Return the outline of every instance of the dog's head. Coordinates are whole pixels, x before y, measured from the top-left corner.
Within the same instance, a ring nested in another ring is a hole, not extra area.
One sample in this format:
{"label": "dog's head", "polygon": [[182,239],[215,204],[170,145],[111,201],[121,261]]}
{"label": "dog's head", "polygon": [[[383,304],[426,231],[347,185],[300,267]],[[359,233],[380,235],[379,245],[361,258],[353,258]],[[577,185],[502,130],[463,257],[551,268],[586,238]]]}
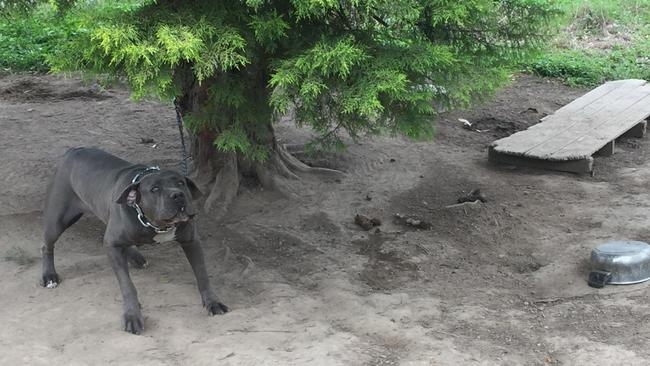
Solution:
{"label": "dog's head", "polygon": [[156,226],[164,227],[187,221],[198,213],[192,200],[199,198],[202,194],[193,181],[171,170],[162,170],[155,173],[145,175],[139,182],[131,184],[122,191],[116,201],[120,204],[130,204],[137,203],[146,217]]}

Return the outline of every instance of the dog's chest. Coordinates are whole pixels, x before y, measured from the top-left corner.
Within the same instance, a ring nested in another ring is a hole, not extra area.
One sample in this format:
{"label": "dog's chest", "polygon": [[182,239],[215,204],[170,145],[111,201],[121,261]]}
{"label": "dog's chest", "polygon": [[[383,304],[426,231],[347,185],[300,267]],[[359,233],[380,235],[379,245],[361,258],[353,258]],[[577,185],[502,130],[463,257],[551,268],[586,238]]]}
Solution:
{"label": "dog's chest", "polygon": [[153,240],[157,243],[162,243],[172,241],[176,239],[176,226],[168,231],[163,233],[157,233],[153,238]]}

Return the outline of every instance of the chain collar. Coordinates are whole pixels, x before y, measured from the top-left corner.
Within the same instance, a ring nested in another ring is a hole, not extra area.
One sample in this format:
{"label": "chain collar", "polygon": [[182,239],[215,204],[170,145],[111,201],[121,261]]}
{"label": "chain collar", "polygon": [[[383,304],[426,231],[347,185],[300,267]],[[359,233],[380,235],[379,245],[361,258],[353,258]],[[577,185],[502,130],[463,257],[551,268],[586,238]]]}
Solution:
{"label": "chain collar", "polygon": [[134,177],[131,182],[131,184],[134,184],[139,183],[142,178],[150,172],[157,172],[161,169],[157,166],[152,166],[146,168],[134,176]]}
{"label": "chain collar", "polygon": [[131,206],[136,210],[137,214],[138,221],[145,227],[151,228],[158,234],[166,233],[172,230],[176,226],[169,226],[164,228],[160,228],[154,225],[146,218],[141,209],[137,203],[133,203]]}
{"label": "chain collar", "polygon": [[[176,227],[174,226],[170,226],[163,228],[158,227],[152,224],[146,217],[137,203],[133,202],[129,206],[134,208],[137,214],[138,221],[145,227],[153,229],[157,234],[161,234],[166,233],[170,231]],[[142,178],[149,173],[161,171],[158,166],[153,166],[145,169],[135,175],[131,182],[131,184],[139,183]]]}

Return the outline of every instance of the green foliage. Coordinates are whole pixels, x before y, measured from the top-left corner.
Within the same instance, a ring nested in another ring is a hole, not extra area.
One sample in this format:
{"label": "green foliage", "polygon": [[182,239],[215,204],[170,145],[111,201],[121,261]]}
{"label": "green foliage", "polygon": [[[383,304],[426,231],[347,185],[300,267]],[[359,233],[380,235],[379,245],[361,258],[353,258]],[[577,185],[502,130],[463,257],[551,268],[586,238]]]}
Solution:
{"label": "green foliage", "polygon": [[288,112],[294,112],[298,124],[312,126],[320,135],[318,143],[329,146],[341,146],[340,132],[346,130],[353,138],[368,133],[400,133],[415,138],[430,138],[433,133],[433,121],[438,108],[454,108],[486,96],[506,81],[508,74],[549,36],[548,23],[557,12],[553,0],[356,0],[298,0],[194,1],[153,0],[149,1],[103,1],[81,2],[67,11],[66,20],[77,28],[76,37],[68,38],[48,59],[55,71],[81,70],[97,74],[123,78],[129,82],[136,98],[147,96],[194,98],[201,106],[190,111],[188,126],[195,130],[209,129],[216,132],[215,145],[221,150],[242,153],[253,159],[264,159],[270,131],[269,124],[273,118]]}
{"label": "green foliage", "polygon": [[221,132],[214,142],[215,146],[221,151],[228,152],[236,152],[245,156],[254,161],[264,161],[268,156],[268,151],[266,147],[252,142],[246,130],[241,126],[235,125]]}
{"label": "green foliage", "polygon": [[56,18],[55,10],[48,6],[44,6],[40,8],[29,17],[15,9],[22,9],[16,4],[11,12],[0,18],[0,69],[7,71],[47,71],[49,67],[46,59],[48,54],[52,53],[65,37],[72,34],[73,30],[67,27],[65,23]]}
{"label": "green foliage", "polygon": [[560,78],[570,85],[597,85],[609,80],[636,78],[650,80],[650,15],[650,0],[617,1],[601,0],[589,0],[575,1],[563,0],[559,3],[564,14],[559,23],[565,30],[554,39],[551,47],[525,67],[539,75]]}
{"label": "green foliage", "polygon": [[251,15],[250,27],[252,28],[256,41],[263,46],[269,51],[274,51],[278,46],[277,42],[283,38],[287,37],[287,32],[290,28],[289,24],[274,10],[269,13],[261,15],[259,14],[255,14]]}
{"label": "green foliage", "polygon": [[201,82],[220,72],[238,69],[247,64],[248,60],[243,53],[246,42],[236,30],[219,22],[209,22],[206,18],[198,16],[186,25],[178,20],[169,22],[159,21],[148,24],[148,20],[141,21],[140,16],[153,9],[142,4],[131,4],[130,6],[114,7],[105,7],[102,12],[91,6],[79,9],[69,16],[76,20],[78,29],[83,30],[76,38],[53,53],[49,59],[54,71],[81,70],[97,74],[106,74],[125,77],[131,85],[135,99],[154,94],[168,99],[181,92],[173,82],[173,76],[182,63],[192,65],[196,79]]}
{"label": "green foliage", "polygon": [[37,5],[37,1],[33,0],[18,0],[8,1],[4,0],[0,2],[0,11],[3,14],[10,14],[25,13],[27,12]]}
{"label": "green foliage", "polygon": [[568,25],[579,33],[588,34],[601,34],[603,30],[608,24],[617,23],[628,30],[638,30],[641,28],[646,28],[650,19],[650,0],[636,0],[622,1],[600,0],[561,0],[559,4],[564,13],[563,22]]}
{"label": "green foliage", "polygon": [[639,79],[650,80],[650,43],[627,49],[617,49],[605,53],[594,50],[560,50],[553,53],[544,55],[531,64],[531,70],[543,76],[562,78],[568,85],[584,85],[595,86],[609,80],[628,79]]}

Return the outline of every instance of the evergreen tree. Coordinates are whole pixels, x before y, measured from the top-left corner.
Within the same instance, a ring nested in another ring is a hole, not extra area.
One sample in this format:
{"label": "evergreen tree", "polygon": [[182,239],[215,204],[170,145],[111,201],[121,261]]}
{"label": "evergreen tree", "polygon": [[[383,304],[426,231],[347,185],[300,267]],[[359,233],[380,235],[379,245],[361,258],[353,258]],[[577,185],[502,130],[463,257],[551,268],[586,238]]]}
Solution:
{"label": "evergreen tree", "polygon": [[263,186],[282,190],[286,180],[311,172],[329,173],[324,169],[310,168],[291,156],[275,140],[272,121],[290,112],[298,125],[311,126],[319,135],[315,142],[329,147],[342,145],[340,133],[345,131],[354,138],[366,133],[400,133],[413,138],[432,137],[434,117],[438,109],[462,106],[479,97],[486,95],[505,82],[512,67],[547,38],[547,23],[555,13],[553,0],[250,0],[76,2],[66,0],[58,3],[77,24],[78,30],[51,60],[53,71],[84,71],[127,80],[136,98],[155,95],[167,100],[177,97],[180,101],[186,125],[191,134],[191,152],[193,173],[204,186],[212,184],[206,206],[226,207],[236,193],[242,174],[254,174]]}

